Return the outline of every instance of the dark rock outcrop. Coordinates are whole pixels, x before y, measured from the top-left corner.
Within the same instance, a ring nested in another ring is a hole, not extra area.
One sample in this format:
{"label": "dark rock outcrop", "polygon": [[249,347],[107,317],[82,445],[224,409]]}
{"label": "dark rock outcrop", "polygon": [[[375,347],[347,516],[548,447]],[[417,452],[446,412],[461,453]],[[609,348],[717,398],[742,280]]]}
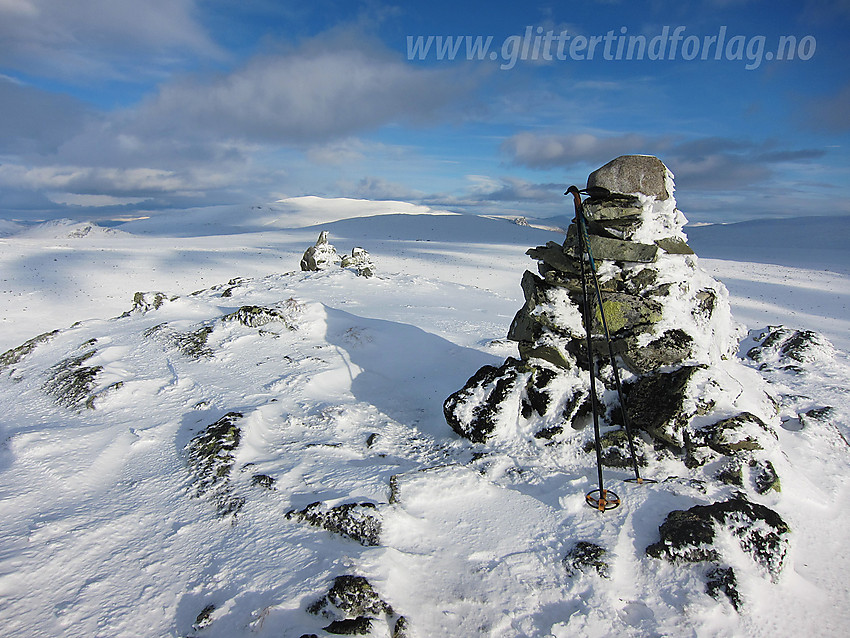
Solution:
{"label": "dark rock outcrop", "polygon": [[766,506],[750,502],[742,498],[735,498],[730,500],[706,505],[698,505],[686,510],[676,510],[669,513],[659,529],[660,540],[645,549],[648,555],[673,561],[695,562],[708,561],[716,562],[721,558],[720,551],[714,542],[719,526],[733,534],[738,540],[742,549],[752,557],[754,561],[775,578],[781,569],[787,551],[789,527],[776,512]]}
{"label": "dark rock outcrop", "polygon": [[22,361],[28,355],[33,352],[38,345],[48,342],[60,333],[57,329],[53,331],[46,332],[28,340],[18,347],[11,349],[0,355],[0,373]]}
{"label": "dark rock outcrop", "polygon": [[392,607],[381,598],[366,578],[354,575],[344,575],[336,578],[328,593],[307,607],[307,612],[314,615],[320,615],[333,621],[322,629],[326,632],[339,635],[366,635],[371,632],[375,621],[384,621],[387,625],[386,631],[394,638],[404,638],[406,634],[407,620],[395,612]]}
{"label": "dark rock outcrop", "polygon": [[244,505],[245,499],[235,494],[230,475],[234,464],[235,452],[241,442],[241,431],[237,424],[243,415],[237,412],[229,412],[192,439],[186,446],[189,467],[193,482],[193,496],[210,499],[215,505],[220,516],[236,515]]}
{"label": "dark rock outcrop", "polygon": [[604,548],[596,544],[585,541],[580,541],[573,546],[562,561],[568,575],[573,576],[581,572],[592,570],[601,576],[607,578],[609,575],[609,567],[605,559],[607,552]]}
{"label": "dark rock outcrop", "polygon": [[741,601],[738,589],[737,578],[732,567],[721,567],[717,566],[711,570],[707,576],[706,587],[706,592],[714,598],[719,599],[721,595],[726,597],[736,610],[740,610],[741,605]]}
{"label": "dark rock outcrop", "polygon": [[286,513],[286,518],[300,520],[360,543],[365,546],[378,546],[381,530],[381,520],[375,504],[369,502],[355,503],[345,503],[331,508],[321,502],[316,502],[299,511],[293,510]]}
{"label": "dark rock outcrop", "polygon": [[817,361],[827,361],[833,358],[835,353],[834,346],[820,334],[809,330],[796,330],[781,326],[767,326],[769,327],[755,338],[757,345],[748,350],[747,357],[761,364],[762,369],[779,369],[796,372],[804,371],[801,365]]}
{"label": "dark rock outcrop", "polygon": [[94,345],[93,341],[83,345],[85,350],[82,354],[69,357],[54,365],[48,372],[48,377],[42,386],[42,391],[51,396],[56,404],[67,408],[76,409],[88,404],[98,376],[102,370],[102,366],[88,366],[84,363],[95,356],[97,352],[95,348],[89,347]]}

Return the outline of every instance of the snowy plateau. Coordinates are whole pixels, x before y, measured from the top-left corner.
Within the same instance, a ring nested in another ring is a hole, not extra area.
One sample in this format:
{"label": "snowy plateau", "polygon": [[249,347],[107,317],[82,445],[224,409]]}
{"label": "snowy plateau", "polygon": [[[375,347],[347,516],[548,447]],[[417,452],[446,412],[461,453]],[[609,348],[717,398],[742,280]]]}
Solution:
{"label": "snowy plateau", "polygon": [[[273,637],[328,636],[330,632],[378,636],[715,637],[846,636],[850,622],[850,257],[849,218],[812,217],[684,228],[701,268],[727,286],[734,318],[744,325],[739,362],[767,381],[777,404],[780,491],[768,490],[756,500],[779,514],[789,528],[787,553],[777,574],[765,574],[727,530],[718,530],[716,541],[736,575],[735,600],[712,590],[706,562],[669,562],[646,554],[668,513],[724,500],[731,493],[660,464],[644,468],[658,483],[631,485],[627,469],[605,468],[606,478],[623,503],[607,513],[588,507],[583,496],[597,485],[591,428],[571,430],[558,438],[492,445],[467,441],[448,428],[442,403],[484,365],[498,366],[518,349],[505,335],[523,301],[522,272],[536,268],[526,249],[565,238],[557,223],[453,213],[407,203],[302,197],[256,206],[182,211],[107,227],[71,220],[30,226],[0,221],[0,428],[0,635],[43,637]],[[816,332],[821,347],[792,367],[746,357],[769,325]],[[373,259],[374,275],[366,278],[345,267],[302,273],[300,257],[324,229],[341,253],[363,246]],[[583,570],[566,560],[584,542],[604,549],[604,561]]]}

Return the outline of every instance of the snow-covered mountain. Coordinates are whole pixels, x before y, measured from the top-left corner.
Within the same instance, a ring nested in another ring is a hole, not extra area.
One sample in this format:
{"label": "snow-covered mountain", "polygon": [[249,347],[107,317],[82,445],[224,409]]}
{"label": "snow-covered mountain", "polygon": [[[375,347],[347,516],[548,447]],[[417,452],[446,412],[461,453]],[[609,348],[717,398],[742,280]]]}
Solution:
{"label": "snow-covered mountain", "polygon": [[[131,222],[109,232],[85,223],[52,224],[28,229],[2,225],[2,323],[0,371],[0,536],[1,634],[40,636],[299,636],[357,629],[356,619],[370,617],[374,636],[778,636],[810,631],[837,637],[850,620],[845,544],[850,450],[847,298],[850,290],[846,252],[823,250],[814,266],[756,246],[773,235],[736,224],[688,232],[703,267],[728,286],[733,313],[752,332],[739,351],[743,358],[769,323],[817,331],[833,343],[791,370],[769,348],[744,363],[770,381],[779,403],[782,495],[764,497],[791,528],[785,567],[774,579],[739,572],[740,609],[705,592],[705,566],[676,566],[645,555],[668,511],[708,502],[713,495],[685,474],[636,490],[620,487],[621,508],[602,514],[584,504],[595,475],[592,455],[582,451],[593,433],[580,430],[558,444],[495,450],[456,437],[444,420],[442,402],[481,367],[515,355],[516,345],[504,338],[523,297],[519,279],[533,263],[524,251],[563,235],[498,219],[452,214],[403,203],[299,198],[253,208],[231,207]],[[298,260],[324,229],[341,253],[360,245],[372,255],[376,275],[367,278],[343,268],[301,273]],[[581,540],[606,548],[605,568],[582,571],[567,559]],[[749,240],[759,258],[726,251]]]}

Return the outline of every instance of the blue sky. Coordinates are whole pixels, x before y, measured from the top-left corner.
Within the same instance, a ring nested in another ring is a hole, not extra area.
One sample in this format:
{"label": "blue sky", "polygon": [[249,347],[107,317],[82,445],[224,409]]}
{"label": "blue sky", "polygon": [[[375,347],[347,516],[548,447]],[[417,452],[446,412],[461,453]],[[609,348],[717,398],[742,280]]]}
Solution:
{"label": "blue sky", "polygon": [[[30,220],[60,217],[128,218],[214,204],[257,203],[306,194],[414,201],[454,210],[550,216],[564,213],[564,187],[586,181],[587,173],[622,153],[655,153],[675,172],[680,207],[693,222],[730,221],[765,217],[850,214],[850,0],[769,0],[518,2],[369,2],[318,0],[308,3],[271,0],[0,0],[0,218]],[[464,37],[455,59],[438,59],[436,36]],[[481,59],[467,59],[465,35],[491,44]],[[418,37],[435,36],[427,55],[409,55]],[[784,58],[775,59],[784,35]]]}

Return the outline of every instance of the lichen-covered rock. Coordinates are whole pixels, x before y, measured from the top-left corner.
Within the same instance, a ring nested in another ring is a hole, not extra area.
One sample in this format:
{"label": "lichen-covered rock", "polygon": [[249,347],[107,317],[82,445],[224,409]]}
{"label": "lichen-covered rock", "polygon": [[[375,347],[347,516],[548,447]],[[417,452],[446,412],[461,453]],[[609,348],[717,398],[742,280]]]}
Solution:
{"label": "lichen-covered rock", "polygon": [[696,446],[706,446],[721,455],[731,456],[743,451],[763,450],[769,443],[768,438],[775,436],[760,418],[749,412],[743,412],[732,417],[726,418],[694,431],[690,435],[690,444]]}
{"label": "lichen-covered rock", "polygon": [[580,428],[579,421],[589,412],[587,380],[550,365],[545,358],[545,353],[538,353],[540,357],[527,362],[509,358],[500,367],[484,366],[469,379],[462,389],[451,395],[444,403],[444,414],[448,424],[457,434],[476,443],[482,443],[499,433],[502,438],[511,438],[522,432],[536,439],[549,440],[561,434],[565,425]]}
{"label": "lichen-covered rock", "polygon": [[86,398],[85,405],[86,409],[94,409],[97,407],[97,403],[103,398],[125,386],[123,381],[117,381],[97,391],[92,393]]}
{"label": "lichen-covered rock", "polygon": [[315,502],[300,511],[292,510],[286,513],[286,518],[300,520],[355,541],[365,546],[375,546],[379,545],[381,529],[381,520],[380,515],[375,505],[369,502],[353,503],[345,503],[331,508],[321,502]]}
{"label": "lichen-covered rock", "polygon": [[757,362],[761,363],[763,368],[785,369],[797,372],[801,371],[801,365],[817,361],[828,361],[833,359],[835,355],[834,346],[824,337],[816,332],[808,330],[796,330],[780,326],[770,326],[755,338],[757,345],[748,350],[747,356]]}
{"label": "lichen-covered rock", "polygon": [[611,222],[623,219],[636,219],[641,216],[642,208],[640,201],[636,196],[620,194],[614,191],[609,196],[602,198],[591,198],[585,202],[585,213],[589,219],[599,223]]}
{"label": "lichen-covered rock", "polygon": [[780,478],[773,464],[770,460],[764,459],[759,460],[754,459],[749,462],[754,487],[757,493],[762,495],[772,491],[777,492],[781,492],[781,483]]}
{"label": "lichen-covered rock", "polygon": [[707,324],[710,320],[718,301],[718,293],[708,287],[697,292],[694,298],[696,302],[691,312],[693,317],[701,324]]}
{"label": "lichen-covered rock", "polygon": [[571,548],[565,557],[562,562],[569,576],[574,576],[579,573],[593,570],[602,577],[607,578],[609,575],[609,567],[607,563],[604,559],[607,553],[606,549],[596,544],[585,541],[579,541],[576,545]]}
{"label": "lichen-covered rock", "polygon": [[582,320],[578,310],[571,302],[568,291],[562,287],[545,280],[527,270],[523,275],[521,285],[525,298],[525,303],[514,318],[508,332],[509,339],[519,342],[521,357],[526,361],[532,358],[539,358],[565,369],[570,369],[574,364],[568,353],[570,341],[580,339],[582,332]]}
{"label": "lichen-covered rock", "polygon": [[734,458],[728,461],[719,469],[714,478],[724,484],[742,488],[744,483],[743,479],[742,464],[740,459]]}
{"label": "lichen-covered rock", "polygon": [[[635,334],[661,319],[662,313],[662,305],[657,300],[625,293],[612,292],[604,296],[602,306],[610,334],[614,336],[624,332]],[[602,332],[602,318],[598,305],[594,305],[593,327],[596,332]]]}
{"label": "lichen-covered rock", "polygon": [[813,408],[799,415],[800,420],[803,427],[810,427],[814,425],[822,425],[830,422],[830,421],[836,412],[834,408],[830,406],[824,406],[819,408]]}
{"label": "lichen-covered rock", "polygon": [[387,623],[386,631],[394,638],[405,638],[408,623],[404,617],[397,614],[390,605],[381,598],[365,577],[353,575],[344,575],[335,578],[333,585],[327,594],[307,607],[307,612],[316,615],[320,615],[333,621],[323,629],[329,633],[340,635],[367,635],[372,631],[375,621],[380,620]]}
{"label": "lichen-covered rock", "polygon": [[213,290],[224,288],[220,296],[223,298],[227,298],[232,297],[233,291],[242,286],[249,280],[242,277],[234,277],[228,281],[226,285],[213,286]]}
{"label": "lichen-covered rock", "polygon": [[688,245],[686,241],[678,237],[668,237],[660,239],[654,241],[655,244],[665,252],[669,254],[678,254],[693,255],[694,253],[693,249]]}
{"label": "lichen-covered rock", "polygon": [[254,474],[251,478],[251,485],[254,486],[261,487],[268,490],[273,491],[276,489],[274,485],[276,481],[273,477],[265,474]]}
{"label": "lichen-covered rock", "polygon": [[[658,248],[655,244],[647,244],[596,235],[589,235],[589,246],[595,260],[604,260],[639,263],[651,263],[657,260]],[[570,246],[572,255],[578,258],[578,242],[574,241]]]}
{"label": "lichen-covered rock", "polygon": [[[86,366],[82,364],[96,355],[96,349],[91,348],[81,354],[69,357],[54,365],[48,372],[48,377],[42,386],[42,390],[53,398],[56,404],[73,409],[79,408],[86,404],[96,384],[97,378],[103,366]],[[93,345],[90,341],[86,346]]]}
{"label": "lichen-covered rock", "polygon": [[210,326],[204,326],[189,332],[180,332],[173,329],[167,324],[159,324],[142,333],[147,337],[152,337],[171,347],[175,348],[180,351],[183,355],[193,359],[205,359],[213,356],[213,351],[207,344],[208,339],[214,328]]}
{"label": "lichen-covered rock", "polygon": [[544,246],[528,249],[525,254],[563,273],[567,273],[571,275],[576,275],[580,274],[580,265],[577,259],[566,252],[563,246],[551,241]]}
{"label": "lichen-covered rock", "polygon": [[204,607],[198,615],[192,627],[196,630],[200,630],[204,629],[212,624],[212,614],[216,609],[216,605],[211,603]]}
{"label": "lichen-covered rock", "polygon": [[647,547],[647,554],[656,558],[662,558],[672,561],[699,562],[720,560],[721,552],[714,541],[719,527],[729,531],[739,541],[741,548],[774,578],[780,573],[787,550],[789,527],[775,511],[763,505],[749,502],[743,498],[735,498],[730,500],[706,505],[698,505],[686,510],[676,510],[669,513],[659,529],[660,541]]}
{"label": "lichen-covered rock", "polygon": [[328,231],[321,231],[319,236],[314,246],[309,247],[305,252],[301,260],[300,265],[302,271],[317,271],[326,269],[340,264],[341,258],[338,254],[334,246],[329,243],[328,238]]}
{"label": "lichen-covered rock", "polygon": [[222,317],[222,322],[237,322],[247,327],[256,328],[275,322],[281,323],[291,330],[296,330],[296,316],[301,312],[301,306],[294,298],[290,298],[278,308],[270,308],[253,305],[242,306],[237,310]]}
{"label": "lichen-covered rock", "polygon": [[366,635],[371,634],[373,619],[361,616],[353,619],[342,619],[333,621],[322,629],[327,632],[336,635]]}
{"label": "lichen-covered rock", "polygon": [[18,347],[11,349],[0,355],[0,372],[19,363],[39,345],[48,342],[58,334],[58,330],[46,332],[28,340]]}
{"label": "lichen-covered rock", "polygon": [[[633,465],[631,454],[628,442],[628,432],[622,428],[606,432],[600,438],[601,457],[603,465],[610,467],[625,468],[631,469]],[[634,437],[633,443],[636,450],[636,461],[639,467],[646,467],[648,463],[642,442],[638,437]],[[584,446],[584,451],[588,453],[595,452],[595,441],[588,441]]]}
{"label": "lichen-covered rock", "polygon": [[237,424],[243,415],[237,412],[229,412],[192,439],[186,446],[189,467],[193,482],[193,496],[210,499],[215,505],[220,516],[239,513],[244,504],[244,498],[235,495],[230,476],[235,460],[235,452],[241,442],[241,431]]}
{"label": "lichen-covered rock", "polygon": [[161,292],[135,292],[133,300],[133,308],[121,315],[122,319],[128,317],[133,313],[145,314],[150,311],[158,309],[168,301],[176,299],[176,297],[169,297]]}
{"label": "lichen-covered rock", "polygon": [[625,398],[630,422],[637,428],[644,430],[657,440],[681,449],[684,445],[683,429],[694,414],[686,404],[688,393],[688,385],[694,375],[702,367],[698,366],[685,366],[672,372],[649,374],[624,385]]}
{"label": "lichen-covered rock", "polygon": [[392,632],[391,638],[408,638],[409,621],[403,616],[399,616],[396,621],[393,627]]}
{"label": "lichen-covered rock", "polygon": [[639,340],[635,337],[629,338],[622,354],[624,360],[631,370],[637,373],[644,374],[660,368],[683,363],[690,357],[692,352],[693,338],[681,329],[669,329],[645,345],[639,345]]}

